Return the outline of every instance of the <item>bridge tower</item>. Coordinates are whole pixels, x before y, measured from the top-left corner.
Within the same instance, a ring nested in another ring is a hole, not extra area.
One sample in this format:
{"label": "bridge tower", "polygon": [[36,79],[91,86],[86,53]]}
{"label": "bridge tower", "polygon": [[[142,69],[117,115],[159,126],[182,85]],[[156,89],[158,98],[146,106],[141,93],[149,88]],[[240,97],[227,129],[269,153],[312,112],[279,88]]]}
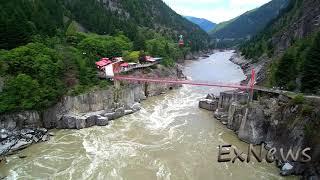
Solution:
{"label": "bridge tower", "polygon": [[248,96],[249,100],[249,102],[250,104],[253,100],[254,91],[254,87],[256,82],[256,73],[254,68],[252,68],[251,72],[251,76],[249,81],[248,84],[249,98]]}

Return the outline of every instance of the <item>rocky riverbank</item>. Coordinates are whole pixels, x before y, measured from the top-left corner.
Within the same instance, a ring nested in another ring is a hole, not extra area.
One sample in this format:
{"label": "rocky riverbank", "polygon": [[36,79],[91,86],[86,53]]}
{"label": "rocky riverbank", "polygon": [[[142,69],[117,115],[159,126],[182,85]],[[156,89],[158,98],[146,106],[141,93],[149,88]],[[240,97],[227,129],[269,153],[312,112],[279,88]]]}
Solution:
{"label": "rocky riverbank", "polygon": [[305,178],[310,179],[319,178],[320,174],[320,139],[318,131],[320,110],[319,111],[320,100],[311,98],[305,99],[298,97],[292,98],[283,94],[275,94],[268,92],[258,92],[255,97],[253,102],[248,103],[248,93],[236,90],[232,91],[222,92],[218,99],[210,95],[205,99],[200,101],[199,106],[201,108],[208,109],[207,107],[218,107],[209,109],[209,110],[213,111],[213,116],[218,120],[236,133],[239,139],[248,143],[258,145],[264,144],[267,150],[274,148],[278,149],[283,148],[286,153],[291,147],[295,153],[300,150],[309,147],[311,148],[310,156],[312,157],[311,162],[306,163],[294,162],[292,159],[284,162],[280,162],[280,156],[279,152],[275,153],[278,160],[277,166],[281,169],[281,175],[301,175]]}
{"label": "rocky riverbank", "polygon": [[270,63],[271,63],[271,59],[269,57],[265,56],[261,56],[258,61],[254,62],[251,61],[244,58],[240,53],[241,52],[235,52],[234,56],[231,57],[230,61],[240,66],[242,69],[244,73],[248,78],[247,80],[249,80],[251,76],[251,69],[254,68],[256,73],[256,81],[258,84],[264,82],[266,79],[267,75],[266,73],[268,72],[267,69]]}
{"label": "rocky riverbank", "polygon": [[[43,111],[27,111],[0,115],[0,156],[11,154],[32,144],[49,140],[50,135],[47,129],[81,129],[96,126],[104,126],[108,125],[110,121],[135,112],[140,111],[140,102],[146,99],[147,97],[159,95],[171,89],[180,87],[180,85],[168,84],[144,83],[138,83],[132,84],[122,83],[121,87],[117,89],[113,86],[108,87],[106,90],[101,90],[84,94],[77,96],[69,96],[63,97],[59,103],[52,107]],[[136,71],[131,75],[140,75],[152,77],[157,77],[176,78],[183,77],[182,71],[178,67],[168,68],[158,64],[156,68],[147,68]]]}

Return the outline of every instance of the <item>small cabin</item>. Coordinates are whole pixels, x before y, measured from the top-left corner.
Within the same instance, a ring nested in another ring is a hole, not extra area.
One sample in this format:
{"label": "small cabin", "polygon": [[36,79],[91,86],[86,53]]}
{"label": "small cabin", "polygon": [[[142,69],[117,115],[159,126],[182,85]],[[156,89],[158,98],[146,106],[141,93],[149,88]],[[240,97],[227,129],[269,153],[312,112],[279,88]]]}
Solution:
{"label": "small cabin", "polygon": [[104,71],[105,66],[106,66],[112,63],[112,61],[111,61],[107,58],[102,58],[101,60],[95,63],[97,68],[98,69],[102,71],[103,69]]}

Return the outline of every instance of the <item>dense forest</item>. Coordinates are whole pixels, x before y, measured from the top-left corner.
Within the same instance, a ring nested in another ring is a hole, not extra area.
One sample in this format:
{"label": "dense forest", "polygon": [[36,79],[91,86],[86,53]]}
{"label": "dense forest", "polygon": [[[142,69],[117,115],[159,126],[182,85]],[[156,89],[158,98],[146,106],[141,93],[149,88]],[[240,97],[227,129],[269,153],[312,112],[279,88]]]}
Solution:
{"label": "dense forest", "polygon": [[[320,70],[318,66],[320,62],[320,35],[319,28],[308,28],[301,37],[294,37],[295,33],[289,33],[295,29],[291,26],[297,22],[302,22],[301,18],[308,18],[309,23],[302,26],[313,25],[311,18],[318,15],[316,8],[319,4],[319,2],[310,0],[291,0],[287,8],[282,11],[278,17],[271,22],[266,29],[249,41],[241,45],[240,49],[243,55],[254,62],[259,61],[261,56],[266,55],[273,60],[269,68],[269,75],[267,84],[270,86],[276,86],[288,90],[302,92],[310,94],[320,94]],[[280,38],[287,37],[286,43],[281,43]],[[318,3],[317,5],[310,6],[313,3]]]}
{"label": "dense forest", "polygon": [[[97,72],[94,63],[102,57],[108,57],[123,56],[126,61],[137,61],[139,56],[147,54],[164,57],[162,63],[166,66],[172,66],[177,58],[182,58],[190,51],[195,51],[208,48],[208,35],[202,30],[173,11],[160,0],[125,0],[121,1],[73,0],[13,0],[4,2],[0,6],[0,81],[4,81],[4,87],[0,87],[0,113],[27,110],[40,110],[52,106],[64,95],[75,95],[99,88],[104,88],[110,84],[106,81],[100,81],[97,76]],[[186,46],[180,49],[177,43],[179,34],[185,35]]]}

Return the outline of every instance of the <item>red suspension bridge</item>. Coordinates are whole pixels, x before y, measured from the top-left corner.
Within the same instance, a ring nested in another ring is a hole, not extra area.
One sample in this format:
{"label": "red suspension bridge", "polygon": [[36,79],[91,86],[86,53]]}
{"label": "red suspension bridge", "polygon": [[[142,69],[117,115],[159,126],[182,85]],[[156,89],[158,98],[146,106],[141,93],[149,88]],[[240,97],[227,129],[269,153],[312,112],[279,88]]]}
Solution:
{"label": "red suspension bridge", "polygon": [[231,88],[236,88],[244,90],[250,90],[252,93],[254,89],[260,90],[263,88],[256,86],[255,85],[255,73],[254,69],[252,69],[250,81],[249,81],[248,85],[243,85],[239,84],[229,83],[215,82],[217,83],[211,82],[204,82],[194,81],[182,79],[172,79],[166,78],[146,77],[128,76],[118,75],[114,76],[114,80],[118,81],[137,82],[149,82],[154,83],[173,84],[182,84],[198,86],[216,87]]}

